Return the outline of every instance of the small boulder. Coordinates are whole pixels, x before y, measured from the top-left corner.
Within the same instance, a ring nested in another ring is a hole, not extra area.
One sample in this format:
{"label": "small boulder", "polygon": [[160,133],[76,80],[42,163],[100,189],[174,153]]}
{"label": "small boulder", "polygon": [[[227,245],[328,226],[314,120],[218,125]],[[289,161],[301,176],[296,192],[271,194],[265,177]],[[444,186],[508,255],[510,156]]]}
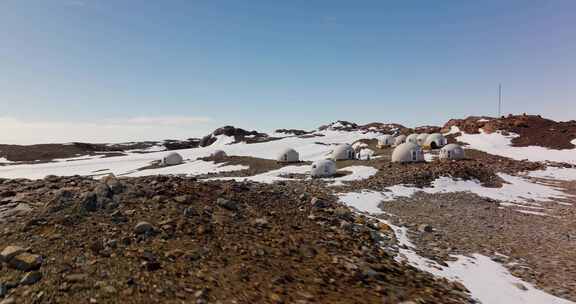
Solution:
{"label": "small boulder", "polygon": [[0,261],[8,262],[10,260],[14,257],[26,251],[25,249],[19,246],[7,246],[0,254]]}
{"label": "small boulder", "polygon": [[224,198],[218,198],[216,204],[217,202],[217,205],[225,209],[232,211],[238,211],[239,207],[237,202]]}
{"label": "small boulder", "polygon": [[24,252],[17,255],[10,259],[8,263],[12,268],[23,271],[30,271],[39,269],[43,263],[43,259],[40,255],[32,254]]}
{"label": "small boulder", "polygon": [[134,232],[137,234],[148,234],[154,231],[154,226],[148,222],[142,221],[138,223],[137,223],[134,228]]}
{"label": "small boulder", "polygon": [[418,227],[418,231],[422,232],[423,233],[430,233],[434,231],[433,227],[431,225],[427,224],[422,224]]}
{"label": "small boulder", "polygon": [[92,212],[98,210],[98,197],[96,193],[92,192],[88,192],[83,194],[82,194],[80,198],[80,206],[81,210],[86,211]]}

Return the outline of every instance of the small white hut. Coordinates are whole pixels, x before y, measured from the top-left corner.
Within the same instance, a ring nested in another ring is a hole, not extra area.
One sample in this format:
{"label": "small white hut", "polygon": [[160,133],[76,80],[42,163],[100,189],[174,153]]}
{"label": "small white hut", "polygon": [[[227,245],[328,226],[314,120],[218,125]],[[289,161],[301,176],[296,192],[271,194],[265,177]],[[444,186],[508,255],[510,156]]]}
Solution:
{"label": "small white hut", "polygon": [[413,162],[421,162],[425,161],[423,151],[419,145],[412,143],[408,142],[403,144],[402,144],[395,148],[392,154],[392,162],[406,163]]}
{"label": "small white hut", "polygon": [[380,149],[392,146],[395,142],[394,136],[390,135],[383,135],[378,138],[378,143],[377,145]]}
{"label": "small white hut", "polygon": [[316,178],[327,177],[331,177],[335,175],[337,170],[335,162],[331,160],[318,160],[320,161],[315,161],[311,166],[311,177]]}
{"label": "small white hut", "polygon": [[354,159],[355,157],[355,152],[353,148],[348,144],[342,144],[337,146],[336,146],[332,152],[332,156],[331,158],[336,161],[341,160],[345,160]]}
{"label": "small white hut", "polygon": [[299,162],[299,153],[295,150],[291,148],[286,148],[278,155],[277,160],[278,162],[283,163],[288,163]]}
{"label": "small white hut", "polygon": [[423,146],[426,140],[429,135],[428,133],[420,133],[422,134],[418,134],[417,139],[417,144],[421,146]]}
{"label": "small white hut", "polygon": [[161,163],[162,166],[168,166],[177,165],[183,163],[183,157],[179,154],[175,152],[171,152],[162,158]]}
{"label": "small white hut", "polygon": [[401,144],[405,143],[406,141],[407,136],[402,134],[395,137],[394,142],[394,146],[399,146]]}
{"label": "small white hut", "polygon": [[464,149],[459,145],[457,144],[449,144],[445,146],[440,150],[439,158],[442,160],[457,160],[464,159],[465,155]]}
{"label": "small white hut", "polygon": [[409,135],[406,138],[405,142],[408,143],[418,144],[417,138],[418,140],[418,134],[414,133]]}
{"label": "small white hut", "polygon": [[447,143],[447,139],[442,134],[438,133],[434,133],[430,135],[429,135],[426,140],[423,146],[432,149],[437,149],[442,147],[446,145]]}
{"label": "small white hut", "polygon": [[215,150],[215,151],[211,153],[211,158],[215,160],[221,160],[227,157],[227,155],[225,151],[221,150]]}

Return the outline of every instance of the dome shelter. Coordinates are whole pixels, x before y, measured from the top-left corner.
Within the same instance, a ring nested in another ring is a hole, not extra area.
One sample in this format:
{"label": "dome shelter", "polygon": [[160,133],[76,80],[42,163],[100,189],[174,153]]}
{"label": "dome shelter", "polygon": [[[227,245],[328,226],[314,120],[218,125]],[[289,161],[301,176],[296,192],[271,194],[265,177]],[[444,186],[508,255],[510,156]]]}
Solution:
{"label": "dome shelter", "polygon": [[360,152],[360,151],[369,147],[369,145],[363,142],[360,141],[353,143],[352,147],[356,153]]}
{"label": "dome shelter", "polygon": [[299,162],[299,153],[295,150],[291,148],[287,148],[281,152],[278,156],[277,161],[281,163],[288,163]]}
{"label": "dome shelter", "polygon": [[211,153],[211,158],[213,158],[215,160],[221,160],[227,157],[227,155],[225,151],[221,150],[215,150],[215,151]]}
{"label": "dome shelter", "polygon": [[391,135],[384,135],[378,138],[378,148],[383,148],[392,146],[395,142],[395,140],[393,136]]}
{"label": "dome shelter", "polygon": [[428,133],[420,133],[422,134],[418,134],[417,138],[416,141],[417,139],[417,144],[421,146],[423,146],[426,140],[429,135]]}
{"label": "dome shelter", "polygon": [[442,147],[446,145],[447,143],[447,139],[442,134],[438,133],[434,133],[430,135],[429,135],[426,140],[423,146],[432,149],[437,149]]}
{"label": "dome shelter", "polygon": [[407,143],[402,144],[395,148],[392,154],[392,162],[404,163],[417,162],[425,162],[423,151],[420,146],[416,145],[417,144],[407,142]]}
{"label": "dome shelter", "polygon": [[439,158],[442,160],[460,160],[465,158],[465,154],[464,150],[460,145],[456,144],[449,144],[445,146],[440,150]]}
{"label": "dome shelter", "polygon": [[404,142],[409,143],[417,144],[417,142],[418,134],[414,133],[415,134],[411,134],[406,137],[406,141]]}
{"label": "dome shelter", "polygon": [[402,134],[403,135],[400,135],[396,137],[395,136],[394,142],[394,146],[397,146],[406,142],[406,140],[407,136]]}
{"label": "dome shelter", "polygon": [[348,144],[343,144],[335,147],[335,148],[332,152],[332,156],[331,158],[336,161],[341,160],[347,160],[354,159],[355,157],[355,152],[353,148]]}
{"label": "dome shelter", "polygon": [[183,157],[179,154],[175,152],[171,152],[162,158],[161,163],[162,166],[168,166],[177,165],[183,163]]}
{"label": "dome shelter", "polygon": [[334,161],[330,160],[321,160],[314,162],[311,166],[311,175],[313,178],[330,177],[334,176],[336,173],[336,164]]}

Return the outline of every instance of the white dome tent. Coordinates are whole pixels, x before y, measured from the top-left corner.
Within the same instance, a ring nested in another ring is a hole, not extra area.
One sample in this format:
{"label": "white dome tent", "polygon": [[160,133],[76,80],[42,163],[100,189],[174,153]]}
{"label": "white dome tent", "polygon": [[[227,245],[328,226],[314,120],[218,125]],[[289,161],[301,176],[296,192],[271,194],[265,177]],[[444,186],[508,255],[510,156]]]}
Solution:
{"label": "white dome tent", "polygon": [[402,134],[395,137],[394,142],[394,146],[399,146],[401,144],[405,143],[406,141],[407,136]]}
{"label": "white dome tent", "polygon": [[442,134],[438,133],[434,133],[430,135],[429,135],[426,140],[423,146],[424,146],[431,149],[437,149],[442,147],[446,145],[447,143],[447,139]]}
{"label": "white dome tent", "polygon": [[392,154],[392,162],[404,163],[415,162],[425,162],[423,151],[420,146],[416,145],[417,144],[407,142],[407,143],[402,144],[395,148]]}
{"label": "white dome tent", "polygon": [[418,144],[417,142],[418,134],[414,133],[415,134],[411,134],[407,136],[405,142],[408,143]]}
{"label": "white dome tent", "polygon": [[227,157],[227,155],[225,151],[221,150],[216,150],[211,153],[211,158],[213,158],[215,160],[221,160]]}
{"label": "white dome tent", "polygon": [[336,165],[334,161],[330,160],[321,160],[314,162],[311,166],[311,177],[316,178],[327,177],[331,177],[335,175],[337,170],[336,169]]}
{"label": "white dome tent", "polygon": [[420,133],[422,134],[418,134],[417,139],[417,144],[421,146],[423,146],[426,140],[429,135],[428,133]]}
{"label": "white dome tent", "polygon": [[465,154],[464,150],[460,145],[456,144],[449,144],[445,146],[440,150],[439,158],[442,160],[458,160],[463,159],[465,158]]}
{"label": "white dome tent", "polygon": [[332,152],[332,159],[336,161],[341,160],[347,160],[354,159],[355,157],[355,152],[353,148],[348,144],[343,144],[335,147],[335,148]]}
{"label": "white dome tent", "polygon": [[168,166],[177,165],[183,163],[183,157],[179,154],[175,152],[171,152],[162,158],[161,163],[162,166]]}
{"label": "white dome tent", "polygon": [[277,161],[281,163],[288,163],[299,162],[299,153],[295,150],[291,148],[287,148],[281,152],[278,156]]}
{"label": "white dome tent", "polygon": [[395,142],[395,140],[393,136],[391,135],[384,135],[378,138],[378,148],[383,148],[392,146]]}

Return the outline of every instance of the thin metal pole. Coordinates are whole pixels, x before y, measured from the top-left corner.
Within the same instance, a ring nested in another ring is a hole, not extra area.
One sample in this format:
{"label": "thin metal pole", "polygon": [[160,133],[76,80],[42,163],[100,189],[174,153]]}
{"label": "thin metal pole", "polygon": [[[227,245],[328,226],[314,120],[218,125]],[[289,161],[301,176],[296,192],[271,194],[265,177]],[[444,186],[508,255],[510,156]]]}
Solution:
{"label": "thin metal pole", "polygon": [[502,87],[501,82],[498,87],[498,117],[501,117],[502,101]]}

